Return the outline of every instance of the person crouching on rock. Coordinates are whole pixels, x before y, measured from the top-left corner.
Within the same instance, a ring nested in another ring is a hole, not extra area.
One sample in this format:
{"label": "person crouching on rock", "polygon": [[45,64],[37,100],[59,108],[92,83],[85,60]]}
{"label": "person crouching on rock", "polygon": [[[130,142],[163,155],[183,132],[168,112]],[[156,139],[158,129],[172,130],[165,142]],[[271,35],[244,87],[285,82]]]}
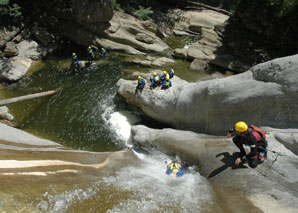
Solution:
{"label": "person crouching on rock", "polygon": [[[266,140],[266,136],[264,132],[260,129],[257,127],[253,125],[248,126],[245,122],[241,121],[236,123],[234,127],[230,130],[228,131],[227,135],[228,139],[230,137],[232,133],[236,132],[236,136],[233,137],[233,141],[235,145],[239,148],[240,152],[240,153],[235,162],[236,165],[238,165],[245,162],[245,157],[248,162],[248,163],[251,168],[255,168],[264,161],[264,157],[266,157],[267,153],[267,149],[268,143]],[[246,155],[245,148],[244,150],[244,145],[249,146],[250,148],[250,153]]]}
{"label": "person crouching on rock", "polygon": [[165,71],[163,71],[163,74],[159,77],[162,84],[164,81],[165,81],[167,76],[169,76],[169,74]]}
{"label": "person crouching on rock", "polygon": [[144,78],[141,77],[143,76],[138,76],[138,83],[136,87],[136,90],[140,90],[141,93],[144,88],[146,83],[145,82]]}
{"label": "person crouching on rock", "polygon": [[170,80],[169,81],[169,76],[166,76],[166,79],[163,81],[161,89],[165,89],[163,90],[167,89],[172,86],[172,84]]}
{"label": "person crouching on rock", "polygon": [[168,165],[167,166],[166,174],[170,175],[175,178],[178,177],[182,176],[184,173],[184,171],[180,163],[176,161],[173,161]]}
{"label": "person crouching on rock", "polygon": [[160,80],[159,75],[158,77],[155,71],[153,74],[153,78],[151,80],[151,84],[150,88],[151,90],[155,88],[156,87],[160,86]]}

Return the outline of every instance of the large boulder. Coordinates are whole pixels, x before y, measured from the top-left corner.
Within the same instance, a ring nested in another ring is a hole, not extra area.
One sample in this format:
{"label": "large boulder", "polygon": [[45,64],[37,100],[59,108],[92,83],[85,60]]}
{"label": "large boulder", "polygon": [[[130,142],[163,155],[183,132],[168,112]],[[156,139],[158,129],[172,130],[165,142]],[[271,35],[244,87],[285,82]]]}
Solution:
{"label": "large boulder", "polygon": [[244,73],[220,79],[216,79],[192,83],[188,83],[176,77],[173,78],[173,85],[170,89],[165,91],[149,90],[149,88],[145,88],[142,93],[135,93],[136,82],[120,79],[117,84],[119,87],[118,92],[130,102],[140,107],[146,114],[154,119],[179,129],[190,129],[201,132],[216,134],[225,134],[226,130],[234,125],[236,121],[243,120],[249,123],[260,125],[282,128],[294,127],[298,125],[298,110],[297,106],[298,82],[298,55],[281,58],[257,65],[250,70]]}
{"label": "large boulder", "polygon": [[16,45],[16,46],[18,50],[18,56],[10,58],[11,59],[0,59],[0,80],[13,82],[19,80],[26,74],[30,67],[32,63],[32,60],[36,60],[39,59],[49,51],[49,49],[42,48],[34,41],[29,41],[25,40]]}
{"label": "large boulder", "polygon": [[255,169],[252,169],[245,165],[236,168],[234,163],[236,158],[232,153],[238,150],[231,140],[225,137],[205,135],[187,131],[182,131],[171,129],[151,129],[142,125],[132,126],[132,138],[135,145],[149,152],[156,149],[174,156],[178,155],[182,160],[191,165],[196,165],[201,174],[207,178],[213,186],[219,197],[224,200],[228,208],[236,211],[247,207],[247,203],[234,202],[233,197],[236,196],[239,198],[243,196],[248,200],[252,202],[254,206],[265,212],[272,212],[272,204],[277,212],[286,209],[290,212],[294,212],[298,210],[297,195],[298,180],[297,173],[298,157],[276,140],[276,135],[281,131],[286,135],[292,134],[293,131],[297,133],[298,129],[290,131],[268,128],[269,132],[266,132],[268,137],[269,145],[269,150],[267,160]]}

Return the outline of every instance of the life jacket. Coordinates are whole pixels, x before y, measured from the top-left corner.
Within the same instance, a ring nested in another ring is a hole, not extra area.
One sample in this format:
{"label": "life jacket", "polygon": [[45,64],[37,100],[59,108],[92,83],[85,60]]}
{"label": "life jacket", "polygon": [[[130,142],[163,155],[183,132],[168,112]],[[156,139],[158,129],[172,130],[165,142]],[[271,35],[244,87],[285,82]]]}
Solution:
{"label": "life jacket", "polygon": [[[265,132],[256,126],[252,125],[249,126],[254,130],[252,131],[255,131],[260,134],[259,135],[260,137],[255,137],[259,140],[263,139],[266,140],[266,136]],[[260,138],[261,136],[263,138]]]}
{"label": "life jacket", "polygon": [[265,155],[267,155],[268,141],[266,140],[266,136],[265,132],[256,126],[252,125],[248,126],[252,129],[251,132],[256,138],[257,140],[257,148],[265,152]]}
{"label": "life jacket", "polygon": [[165,87],[169,87],[170,83],[171,82],[167,81],[165,83]]}
{"label": "life jacket", "polygon": [[140,79],[138,80],[139,84],[142,84],[142,80],[144,79]]}
{"label": "life jacket", "polygon": [[159,77],[157,76],[155,76],[154,79],[155,83],[159,83],[160,81]]}
{"label": "life jacket", "polygon": [[77,55],[73,55],[72,57],[74,61],[75,60],[77,59]]}

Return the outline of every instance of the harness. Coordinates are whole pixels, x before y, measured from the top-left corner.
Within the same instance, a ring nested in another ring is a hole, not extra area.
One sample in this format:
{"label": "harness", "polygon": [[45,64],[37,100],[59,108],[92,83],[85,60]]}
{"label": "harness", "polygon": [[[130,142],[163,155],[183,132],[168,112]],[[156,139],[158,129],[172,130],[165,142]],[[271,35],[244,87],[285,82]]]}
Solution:
{"label": "harness", "polygon": [[[249,125],[250,129],[249,132],[254,135],[254,136],[257,140],[257,144],[255,145],[249,145],[252,149],[252,147],[256,147],[258,149],[259,153],[261,152],[265,153],[265,155],[267,154],[268,142],[266,139],[266,136],[264,131],[263,131],[259,128],[253,125]],[[252,158],[261,158],[263,157],[258,155],[260,154],[257,155]]]}

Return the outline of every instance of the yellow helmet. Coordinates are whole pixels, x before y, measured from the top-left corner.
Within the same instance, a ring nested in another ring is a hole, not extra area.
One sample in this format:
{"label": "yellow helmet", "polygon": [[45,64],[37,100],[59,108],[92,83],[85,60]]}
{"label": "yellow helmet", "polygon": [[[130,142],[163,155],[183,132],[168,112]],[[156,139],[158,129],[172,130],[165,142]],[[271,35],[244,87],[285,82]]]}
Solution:
{"label": "yellow helmet", "polygon": [[176,168],[175,167],[172,171],[173,174],[176,174],[179,170]]}
{"label": "yellow helmet", "polygon": [[246,131],[247,131],[248,127],[246,123],[242,121],[240,121],[236,123],[235,126],[235,130],[238,132],[242,133]]}
{"label": "yellow helmet", "polygon": [[103,50],[104,50],[104,48],[100,48]]}
{"label": "yellow helmet", "polygon": [[163,71],[163,74],[166,75],[168,73],[165,71]]}
{"label": "yellow helmet", "polygon": [[141,79],[143,77],[139,76],[138,75],[138,79]]}
{"label": "yellow helmet", "polygon": [[169,76],[167,74],[166,79],[167,80],[169,80]]}
{"label": "yellow helmet", "polygon": [[75,53],[71,54],[74,56],[77,54]]}
{"label": "yellow helmet", "polygon": [[91,49],[91,46],[89,46],[88,49]]}
{"label": "yellow helmet", "polygon": [[157,75],[155,71],[153,74],[155,77]]}

